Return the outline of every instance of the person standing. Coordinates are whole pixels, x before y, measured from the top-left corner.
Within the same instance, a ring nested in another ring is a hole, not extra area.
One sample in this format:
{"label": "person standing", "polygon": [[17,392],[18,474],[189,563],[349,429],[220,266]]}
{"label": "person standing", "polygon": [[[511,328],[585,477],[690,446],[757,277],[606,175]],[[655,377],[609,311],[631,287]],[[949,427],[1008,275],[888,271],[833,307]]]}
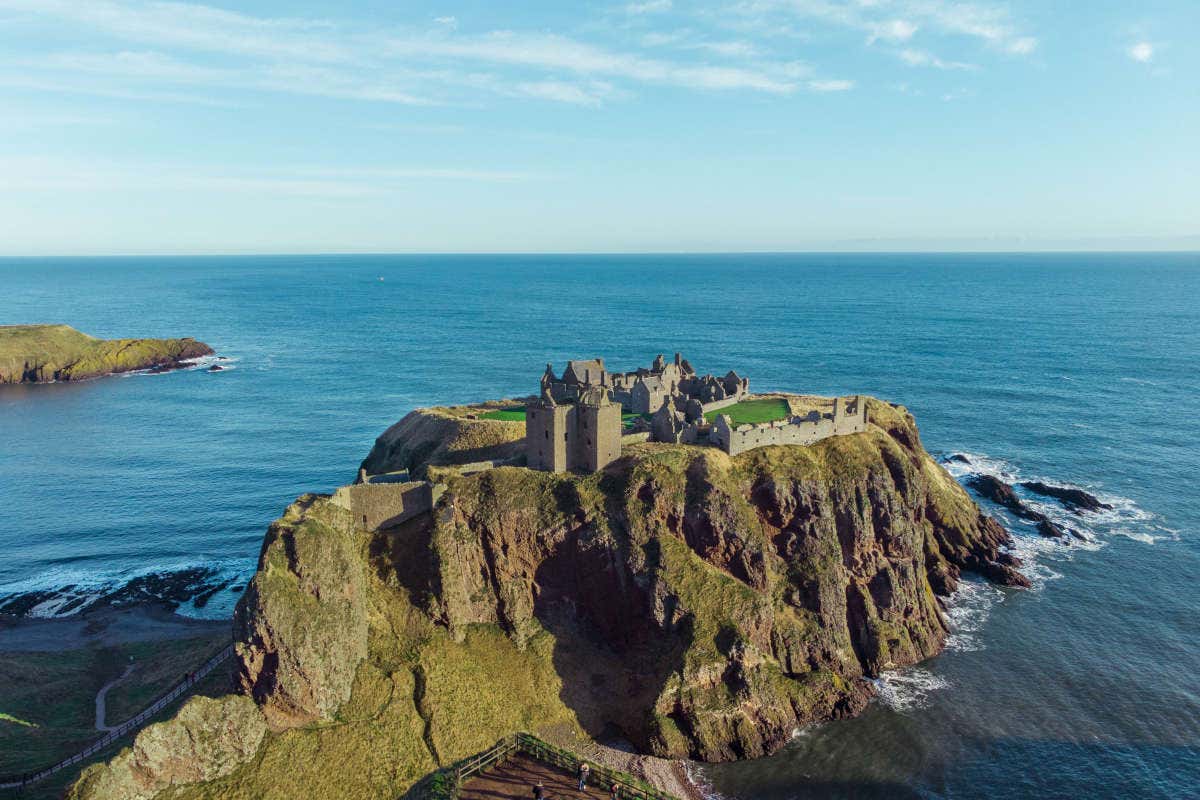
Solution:
{"label": "person standing", "polygon": [[545,800],[545,792],[543,784],[540,780],[532,789],[534,800]]}
{"label": "person standing", "polygon": [[578,787],[580,791],[586,791],[586,783],[590,773],[590,767],[587,762],[583,762],[580,766],[579,771],[579,782]]}
{"label": "person standing", "polygon": [[610,800],[619,800],[619,785],[615,782],[611,785],[610,792]]}

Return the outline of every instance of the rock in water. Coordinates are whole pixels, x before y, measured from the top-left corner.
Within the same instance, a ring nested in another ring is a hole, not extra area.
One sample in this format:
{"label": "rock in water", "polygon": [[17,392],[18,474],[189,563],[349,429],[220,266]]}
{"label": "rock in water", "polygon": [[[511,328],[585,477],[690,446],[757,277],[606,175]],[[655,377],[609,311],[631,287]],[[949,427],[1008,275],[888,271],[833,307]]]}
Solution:
{"label": "rock in water", "polygon": [[[644,753],[713,761],[764,756],[785,744],[799,725],[858,713],[872,692],[867,678],[939,653],[949,632],[936,595],[952,593],[965,569],[1010,586],[1027,584],[1001,550],[1012,540],[922,448],[913,418],[905,410],[869,399],[869,430],[802,446],[765,447],[732,458],[714,448],[652,443],[633,445],[607,471],[585,475],[556,474],[506,466],[463,475],[429,459],[473,461],[482,450],[509,449],[512,422],[469,419],[449,409],[414,412],[379,441],[369,465],[425,472],[445,485],[432,510],[386,530],[364,531],[360,518],[327,497],[306,495],[270,527],[258,567],[235,613],[239,684],[270,729],[256,752],[215,780],[203,774],[183,784],[170,753],[185,765],[192,747],[180,740],[158,759],[139,761],[139,780],[153,787],[169,785],[174,800],[237,796],[394,798],[436,767],[470,756],[517,729],[599,738],[618,732]],[[87,771],[70,795],[77,800],[108,798],[93,787],[123,785],[130,770],[120,758]],[[201,740],[235,738],[218,752],[241,752],[240,724],[188,721],[188,736]]]}
{"label": "rock in water", "polygon": [[[1034,522],[1039,533],[1049,538],[1065,537],[1068,532],[1041,513],[1031,508],[1017,496],[1011,485],[991,475],[971,475],[967,480],[967,484],[985,497],[1006,508],[1018,517]],[[1077,538],[1083,538],[1076,532],[1072,530],[1069,532]]]}
{"label": "rock in water", "polygon": [[208,345],[190,338],[174,339],[127,339],[105,340],[94,338],[65,325],[14,325],[0,327],[0,383],[34,383],[79,380],[138,370],[164,371],[179,368],[185,361],[214,353]]}
{"label": "rock in water", "polygon": [[1018,484],[1027,489],[1038,494],[1056,499],[1069,509],[1076,512],[1083,510],[1095,512],[1101,510],[1111,510],[1114,506],[1101,501],[1095,496],[1081,489],[1051,485],[1036,481],[1025,481]]}

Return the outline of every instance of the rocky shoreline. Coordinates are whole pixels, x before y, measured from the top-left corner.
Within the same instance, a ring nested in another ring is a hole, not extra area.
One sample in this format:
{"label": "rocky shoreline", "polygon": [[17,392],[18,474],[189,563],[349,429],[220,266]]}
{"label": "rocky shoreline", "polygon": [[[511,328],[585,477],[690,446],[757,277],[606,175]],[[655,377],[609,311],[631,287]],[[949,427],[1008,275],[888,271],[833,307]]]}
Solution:
{"label": "rocky shoreline", "polygon": [[123,339],[105,340],[86,335],[66,325],[0,325],[0,384],[30,384],[86,380],[133,371],[163,372],[185,367],[193,360],[214,354],[214,350],[206,344],[191,338],[167,339]]}

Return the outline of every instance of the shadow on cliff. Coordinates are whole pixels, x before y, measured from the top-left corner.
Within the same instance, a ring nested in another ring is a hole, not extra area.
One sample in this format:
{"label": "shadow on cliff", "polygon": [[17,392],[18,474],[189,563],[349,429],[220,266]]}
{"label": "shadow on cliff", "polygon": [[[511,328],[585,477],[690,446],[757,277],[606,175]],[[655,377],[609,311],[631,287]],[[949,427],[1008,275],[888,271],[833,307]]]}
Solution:
{"label": "shadow on cliff", "polygon": [[[653,591],[645,575],[635,575],[630,566],[628,534],[620,526],[625,513],[619,506],[620,488],[611,483],[604,487],[612,529],[607,531],[586,518],[573,483],[563,483],[557,497],[559,511],[576,523],[535,571],[534,616],[556,638],[552,659],[563,684],[559,699],[573,711],[587,734],[597,740],[627,739],[644,752],[649,751],[655,703],[671,675],[681,672],[683,655],[692,637],[692,618],[674,619],[674,609],[669,600],[657,610]],[[648,574],[658,562],[657,543],[652,541],[643,549]]]}

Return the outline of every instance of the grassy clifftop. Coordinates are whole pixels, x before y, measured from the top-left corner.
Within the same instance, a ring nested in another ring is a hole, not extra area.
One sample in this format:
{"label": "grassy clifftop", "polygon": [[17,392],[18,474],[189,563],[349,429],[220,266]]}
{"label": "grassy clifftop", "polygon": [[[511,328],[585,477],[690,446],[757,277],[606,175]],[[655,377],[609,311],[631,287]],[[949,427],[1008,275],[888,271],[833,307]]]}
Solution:
{"label": "grassy clifftop", "polygon": [[867,678],[938,653],[948,632],[936,595],[952,592],[963,569],[976,569],[1003,583],[1021,584],[1021,577],[1001,561],[1008,537],[922,449],[914,422],[904,409],[870,399],[870,430],[806,446],[767,447],[731,457],[715,449],[647,443],[633,446],[604,473],[563,476],[508,466],[465,476],[452,472],[433,512],[383,532],[360,531],[350,513],[317,496],[304,496],[269,530],[256,576],[237,611],[241,692],[226,699],[227,718],[205,705],[146,731],[126,754],[86,773],[72,793],[79,800],[119,796],[184,799],[260,797],[417,797],[416,783],[434,767],[455,762],[519,728],[569,739],[624,737],[643,753],[714,760],[756,757],[780,747],[799,724],[857,713],[872,693]]}
{"label": "grassy clifftop", "polygon": [[429,466],[464,464],[473,462],[508,459],[524,453],[525,424],[523,415],[520,419],[497,418],[493,412],[513,404],[494,403],[475,406],[438,407],[416,409],[387,429],[377,440],[360,467],[370,474],[409,470],[415,475],[423,475]]}
{"label": "grassy clifftop", "polygon": [[212,348],[191,338],[171,339],[126,339],[104,340],[90,336],[65,325],[17,325],[0,327],[0,383],[34,383],[88,379],[105,375],[151,368],[174,368],[185,360],[213,354]]}

